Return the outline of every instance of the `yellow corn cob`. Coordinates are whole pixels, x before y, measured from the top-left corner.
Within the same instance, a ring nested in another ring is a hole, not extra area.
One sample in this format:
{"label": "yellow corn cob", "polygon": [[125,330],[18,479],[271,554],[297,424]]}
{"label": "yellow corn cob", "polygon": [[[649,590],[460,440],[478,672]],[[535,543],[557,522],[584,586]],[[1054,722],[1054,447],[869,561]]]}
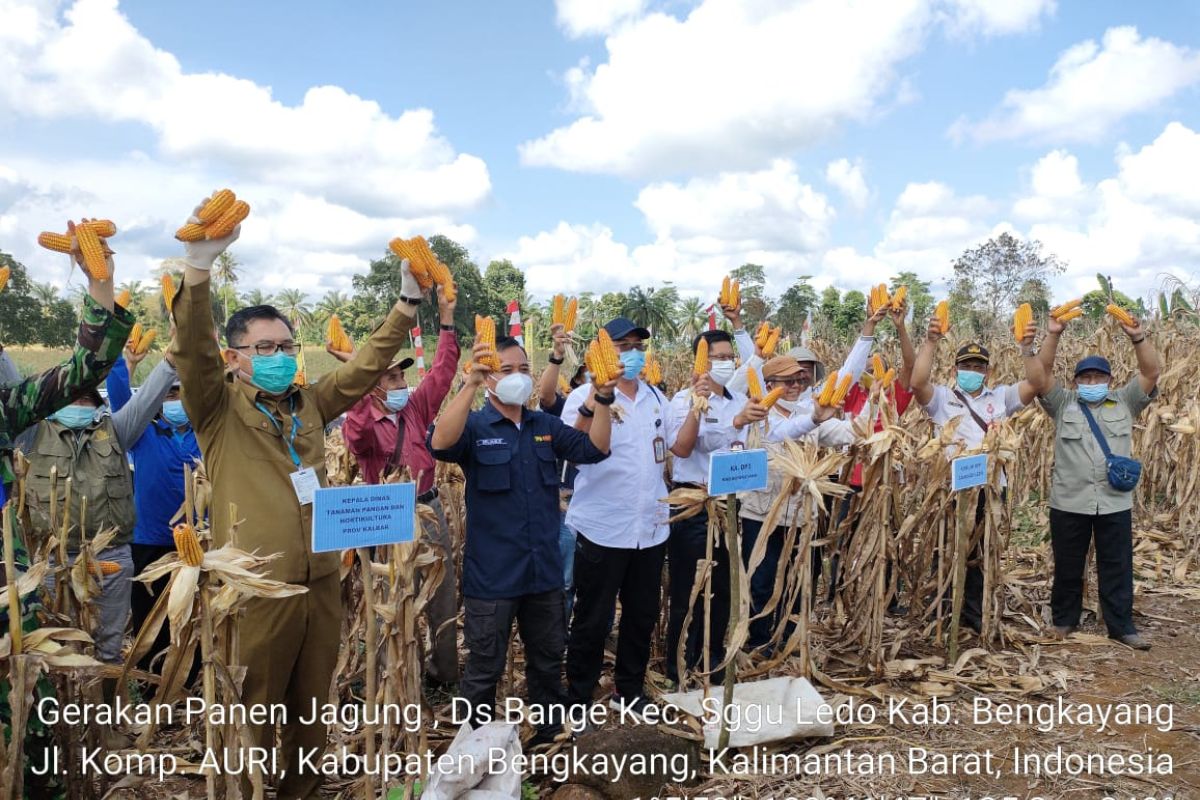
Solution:
{"label": "yellow corn cob", "polygon": [[1033,315],[1032,309],[1029,303],[1022,303],[1017,309],[1014,315],[1013,330],[1015,339],[1019,342],[1024,338],[1027,325],[1032,321]]}
{"label": "yellow corn cob", "polygon": [[709,357],[709,347],[707,339],[701,339],[698,343],[694,359],[693,370],[693,374],[699,376],[707,374],[711,368],[711,363]]}
{"label": "yellow corn cob", "polygon": [[251,210],[249,205],[241,200],[236,200],[222,215],[213,222],[206,225],[205,230],[205,238],[211,240],[223,238],[229,235],[237,225],[247,218]]}
{"label": "yellow corn cob", "polygon": [[872,371],[872,377],[876,380],[881,380],[886,370],[885,369],[882,357],[878,354],[874,354],[871,359]]}
{"label": "yellow corn cob", "polygon": [[624,369],[613,341],[607,331],[601,328],[598,334],[596,342],[599,355],[607,376],[607,382],[622,377]]}
{"label": "yellow corn cob", "polygon": [[950,329],[949,308],[948,301],[944,300],[938,303],[935,309],[934,316],[938,320],[940,333],[944,335],[948,333]]}
{"label": "yellow corn cob", "polygon": [[868,303],[869,313],[874,314],[878,309],[891,302],[886,286],[882,283],[872,288],[870,294],[870,298]]}
{"label": "yellow corn cob", "polygon": [[215,222],[233,206],[236,200],[234,192],[228,189],[221,189],[214,193],[202,206],[196,216],[203,226]]}
{"label": "yellow corn cob", "polygon": [[656,385],[662,382],[662,370],[661,365],[655,357],[649,356],[641,375],[643,379],[649,384]]}
{"label": "yellow corn cob", "polygon": [[731,297],[731,279],[728,275],[723,278],[721,289],[719,295],[719,305],[726,306],[731,305],[730,299]]}
{"label": "yellow corn cob", "polygon": [[353,347],[352,343],[340,322],[339,318],[336,314],[332,314],[328,322],[327,329],[327,337],[333,349],[339,352],[348,352],[352,351]]}
{"label": "yellow corn cob", "polygon": [[558,389],[561,394],[565,396],[570,394],[571,390],[570,386],[565,377],[560,374],[558,378]]}
{"label": "yellow corn cob", "polygon": [[71,236],[47,231],[39,234],[38,239],[38,244],[47,249],[58,252],[67,253],[71,252]]}
{"label": "yellow corn cob", "polygon": [[573,297],[568,302],[564,314],[564,327],[566,332],[569,333],[573,331],[577,321],[578,311],[578,299]]}
{"label": "yellow corn cob", "polygon": [[143,355],[148,351],[150,346],[155,339],[157,334],[156,329],[149,329],[141,336],[134,351],[136,355]]}
{"label": "yellow corn cob", "polygon": [[730,301],[729,305],[735,308],[740,305],[740,283],[735,280],[731,282],[730,291]]}
{"label": "yellow corn cob", "polygon": [[448,302],[452,302],[456,300],[457,294],[457,288],[452,275],[448,267],[435,259],[433,270],[433,276],[436,283],[440,286],[445,297]]}
{"label": "yellow corn cob", "polygon": [[179,241],[188,242],[200,241],[205,238],[205,226],[193,223],[188,223],[178,229],[174,237]]}
{"label": "yellow corn cob", "polygon": [[888,388],[893,382],[897,373],[894,368],[888,368],[882,377],[881,381],[884,389]]}
{"label": "yellow corn cob", "polygon": [[768,409],[772,407],[782,396],[785,390],[784,387],[780,386],[773,389],[764,396],[760,402],[762,406]]}
{"label": "yellow corn cob", "polygon": [[890,299],[890,303],[893,310],[899,310],[905,299],[907,294],[908,288],[906,285],[900,285]]}
{"label": "yellow corn cob", "polygon": [[1082,306],[1082,298],[1076,298],[1053,308],[1050,313],[1052,318],[1059,319],[1064,315]]}
{"label": "yellow corn cob", "polygon": [[108,238],[116,234],[116,225],[110,220],[93,219],[88,221],[79,223],[76,227],[87,227],[95,233],[101,238]]}
{"label": "yellow corn cob", "polygon": [[124,289],[115,297],[115,303],[123,308],[128,308],[131,302],[132,298],[130,290]]}
{"label": "yellow corn cob", "polygon": [[140,322],[135,322],[129,334],[127,341],[127,348],[136,353],[139,344],[142,336],[143,328]]}
{"label": "yellow corn cob", "polygon": [[765,348],[766,342],[770,335],[771,331],[771,327],[769,323],[764,320],[759,326],[755,334],[754,339],[755,344],[760,350]]}
{"label": "yellow corn cob", "polygon": [[564,323],[565,317],[565,300],[562,294],[557,294],[553,297],[552,304],[552,317],[551,321],[552,325],[559,325]]}
{"label": "yellow corn cob", "polygon": [[192,526],[186,523],[179,523],[173,530],[173,536],[176,548],[181,561],[188,566],[200,566],[203,560],[204,554],[196,534]]}
{"label": "yellow corn cob", "polygon": [[122,567],[119,563],[111,561],[97,561],[92,564],[94,573],[99,576],[107,576],[117,574],[121,571]]}
{"label": "yellow corn cob", "polygon": [[169,315],[170,314],[177,291],[172,276],[167,273],[163,273],[160,282],[162,299]]}
{"label": "yellow corn cob", "polygon": [[827,406],[831,405],[831,400],[837,387],[838,373],[835,372],[828,376],[817,399],[817,403],[823,406]]}
{"label": "yellow corn cob", "polygon": [[1076,307],[1064,313],[1056,318],[1061,324],[1081,317],[1084,313],[1084,309],[1081,307]]}
{"label": "yellow corn cob", "polygon": [[1124,309],[1113,303],[1106,304],[1106,312],[1123,325],[1132,326],[1135,324],[1134,318]]}
{"label": "yellow corn cob", "polygon": [[296,386],[303,387],[307,385],[307,380],[305,371],[302,369],[298,369],[293,378],[293,382]]}
{"label": "yellow corn cob", "polygon": [[763,387],[761,383],[756,369],[749,368],[746,375],[747,381],[747,392],[749,397],[755,401],[761,401],[763,397]]}
{"label": "yellow corn cob", "polygon": [[[475,329],[477,341],[487,345],[494,351],[496,344],[496,330],[494,320],[490,317],[485,317],[477,315],[475,319]],[[498,355],[493,354],[485,361],[481,362],[497,373],[501,366]]]}
{"label": "yellow corn cob", "polygon": [[764,357],[769,358],[775,353],[782,333],[782,327],[775,327],[768,337],[765,344],[762,348]]}
{"label": "yellow corn cob", "polygon": [[400,259],[408,261],[410,271],[423,291],[432,287],[434,283],[433,275],[429,271],[424,258],[417,245],[417,239],[407,240],[397,238],[389,242],[389,247]]}
{"label": "yellow corn cob", "polygon": [[11,270],[8,266],[0,267],[0,291],[2,291],[6,286],[10,278]]}
{"label": "yellow corn cob", "polygon": [[842,375],[831,398],[829,405],[836,406],[841,404],[845,399],[852,385],[852,374],[848,372]]}

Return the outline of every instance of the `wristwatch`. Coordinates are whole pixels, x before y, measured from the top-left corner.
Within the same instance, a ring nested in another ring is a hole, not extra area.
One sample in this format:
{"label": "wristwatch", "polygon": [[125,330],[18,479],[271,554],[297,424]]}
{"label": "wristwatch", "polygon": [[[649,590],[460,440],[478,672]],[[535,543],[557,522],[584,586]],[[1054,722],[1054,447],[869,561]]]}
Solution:
{"label": "wristwatch", "polygon": [[423,303],[420,298],[414,299],[401,294],[399,297],[400,300],[410,305],[415,306],[419,306]]}
{"label": "wristwatch", "polygon": [[556,365],[562,365],[564,362],[564,358],[557,358],[552,355],[548,357],[548,363]]}
{"label": "wristwatch", "polygon": [[456,332],[456,327],[452,324],[440,324],[440,330],[445,331],[452,332]]}

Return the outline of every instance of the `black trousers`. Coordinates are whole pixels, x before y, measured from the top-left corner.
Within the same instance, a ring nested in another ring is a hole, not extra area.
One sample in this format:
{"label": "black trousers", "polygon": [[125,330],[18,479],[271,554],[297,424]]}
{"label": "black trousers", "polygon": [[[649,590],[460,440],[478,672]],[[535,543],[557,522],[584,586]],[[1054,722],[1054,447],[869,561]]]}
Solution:
{"label": "black trousers", "polygon": [[[781,617],[790,612],[785,607],[783,595],[773,613],[759,619],[753,619],[766,605],[774,592],[779,562],[782,556],[783,546],[789,526],[776,526],[769,534],[763,559],[758,568],[750,577],[750,608],[751,618],[747,647],[751,650],[767,644]],[[744,568],[748,568],[751,555],[762,532],[762,521],[742,517],[742,556]],[[821,573],[821,553],[819,548],[812,548],[811,563],[812,585],[814,593]],[[799,614],[801,606],[801,596],[797,594],[790,613]],[[786,628],[790,632],[792,624]]]}
{"label": "black trousers", "polygon": [[[563,655],[566,641],[565,596],[562,588],[513,598],[496,599],[464,598],[464,637],[468,652],[459,692],[473,706],[472,725],[476,727],[492,719],[495,711],[496,688],[506,666],[509,636],[515,619],[524,647],[528,701],[530,706],[540,706],[539,715],[542,720],[561,719],[565,698],[561,679]],[[549,721],[539,728],[544,731],[556,730],[562,726]]]}
{"label": "black trousers", "polygon": [[[706,553],[708,517],[706,512],[702,511],[695,516],[671,523],[667,551],[670,586],[666,662],[668,679],[678,682],[676,655],[681,637],[684,636],[683,625],[688,612],[697,563],[704,559]],[[699,664],[702,656],[704,624],[709,623],[710,639],[710,663],[704,667],[709,671],[723,660],[725,635],[729,617],[729,553],[723,542],[714,543],[712,583],[711,619],[705,621],[703,591],[697,596],[692,622],[686,634],[685,665],[690,669]]]}
{"label": "black trousers", "polygon": [[1136,633],[1132,617],[1133,594],[1132,543],[1132,519],[1130,510],[1108,514],[1092,515],[1074,513],[1050,508],[1051,543],[1055,559],[1051,603],[1053,624],[1060,626],[1074,626],[1079,623],[1082,609],[1083,580],[1089,544],[1094,536],[1099,595],[1101,607],[1109,635],[1115,637]]}
{"label": "black trousers", "polygon": [[570,629],[566,663],[568,701],[573,704],[591,703],[602,670],[604,645],[611,627],[618,596],[622,611],[619,625],[614,680],[617,692],[626,701],[644,694],[645,676],[650,655],[652,634],[660,612],[661,574],[667,548],[667,543],[644,549],[611,548],[594,543],[580,532],[576,539],[575,562],[575,613]]}

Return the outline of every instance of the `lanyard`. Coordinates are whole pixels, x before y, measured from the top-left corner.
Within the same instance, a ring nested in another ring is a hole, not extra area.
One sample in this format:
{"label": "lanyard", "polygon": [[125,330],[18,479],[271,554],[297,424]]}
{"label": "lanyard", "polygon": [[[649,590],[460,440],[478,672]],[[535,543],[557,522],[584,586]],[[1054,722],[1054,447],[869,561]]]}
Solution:
{"label": "lanyard", "polygon": [[[285,441],[291,460],[298,469],[301,465],[301,460],[294,446],[295,438],[301,423],[295,414],[294,408],[295,404],[294,395],[289,400],[289,410],[292,420],[290,435]],[[260,402],[255,402],[255,407],[269,419],[283,438],[283,431],[280,422]]]}

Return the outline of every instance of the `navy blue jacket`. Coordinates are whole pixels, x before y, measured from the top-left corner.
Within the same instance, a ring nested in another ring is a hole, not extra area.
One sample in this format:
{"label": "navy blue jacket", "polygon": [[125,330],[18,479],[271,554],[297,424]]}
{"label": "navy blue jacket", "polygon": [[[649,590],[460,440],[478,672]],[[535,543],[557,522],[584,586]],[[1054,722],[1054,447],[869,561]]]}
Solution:
{"label": "navy blue jacket", "polygon": [[[177,432],[158,415],[149,425],[129,450],[134,464],[134,498],[137,518],[133,536],[133,544],[174,547],[171,520],[184,503],[184,465],[195,467],[202,457],[195,435],[190,426]],[[110,403],[114,412],[128,403],[132,396],[129,376],[124,359],[120,357],[110,373],[106,385]]]}
{"label": "navy blue jacket", "polygon": [[608,456],[593,445],[588,434],[564,425],[558,417],[524,408],[520,430],[489,402],[482,409],[469,414],[461,439],[449,448],[439,450],[429,445],[435,459],[461,464],[466,480],[466,537],[463,572],[464,596],[482,599],[501,599],[562,589],[563,566],[559,545],[559,459],[582,464],[598,463]]}

